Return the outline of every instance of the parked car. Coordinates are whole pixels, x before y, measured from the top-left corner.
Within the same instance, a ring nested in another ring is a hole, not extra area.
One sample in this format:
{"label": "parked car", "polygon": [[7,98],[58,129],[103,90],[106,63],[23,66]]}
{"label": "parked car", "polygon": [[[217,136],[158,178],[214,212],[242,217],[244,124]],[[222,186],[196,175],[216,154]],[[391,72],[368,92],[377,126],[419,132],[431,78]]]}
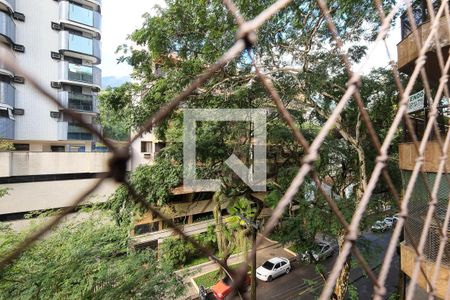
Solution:
{"label": "parked car", "polygon": [[302,261],[309,263],[320,261],[325,259],[333,255],[335,249],[334,248],[330,243],[326,242],[318,242],[314,247],[313,249],[305,251],[305,252],[301,254],[301,257]]}
{"label": "parked car", "polygon": [[265,262],[259,267],[257,268],[256,273],[256,277],[261,280],[270,282],[275,278],[284,274],[288,274],[291,269],[290,261],[286,258],[282,257],[275,257]]}
{"label": "parked car", "polygon": [[396,223],[398,221],[400,217],[398,213],[396,214],[392,217],[395,221]]}
{"label": "parked car", "polygon": [[396,219],[393,217],[386,217],[383,221],[387,226],[388,228],[392,228],[395,224],[396,223]]}
{"label": "parked car", "polygon": [[[215,298],[219,300],[222,300],[230,294],[231,294],[232,288],[231,289],[232,284],[232,280],[227,276],[221,280],[218,281],[215,285],[211,287],[211,291],[212,291]],[[240,290],[240,292],[245,292],[251,284],[251,279],[249,275],[247,274],[245,278],[245,280],[244,284]],[[233,278],[235,277],[232,274]]]}
{"label": "parked car", "polygon": [[374,232],[383,232],[387,230],[388,229],[388,225],[383,221],[377,221],[371,226],[371,230]]}

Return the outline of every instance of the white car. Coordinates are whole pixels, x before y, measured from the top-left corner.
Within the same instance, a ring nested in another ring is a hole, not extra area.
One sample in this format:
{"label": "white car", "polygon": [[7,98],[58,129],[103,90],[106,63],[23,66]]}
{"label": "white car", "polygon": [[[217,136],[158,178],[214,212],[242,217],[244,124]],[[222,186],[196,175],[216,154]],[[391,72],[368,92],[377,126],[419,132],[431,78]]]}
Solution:
{"label": "white car", "polygon": [[390,228],[396,223],[396,219],[393,217],[387,217],[382,221],[388,226],[386,227]]}
{"label": "white car", "polygon": [[291,269],[290,261],[286,258],[282,257],[274,257],[267,261],[259,267],[257,268],[256,273],[256,277],[261,280],[270,282],[275,278],[284,274],[288,274]]}
{"label": "white car", "polygon": [[377,221],[371,226],[371,230],[374,232],[383,232],[387,230],[388,229],[388,225],[383,221]]}

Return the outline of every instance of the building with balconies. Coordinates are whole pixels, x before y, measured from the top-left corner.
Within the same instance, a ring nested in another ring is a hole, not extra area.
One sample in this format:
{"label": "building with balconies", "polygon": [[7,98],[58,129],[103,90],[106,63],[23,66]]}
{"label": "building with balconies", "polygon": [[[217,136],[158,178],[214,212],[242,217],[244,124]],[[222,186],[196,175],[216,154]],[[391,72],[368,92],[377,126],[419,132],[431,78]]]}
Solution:
{"label": "building with balconies", "polygon": [[38,80],[41,85],[51,88],[51,92],[62,104],[56,105],[37,92],[20,74],[16,74],[0,65],[0,139],[11,140],[20,150],[39,151],[52,151],[52,147],[59,150],[63,148],[67,150],[75,148],[89,151],[95,149],[96,140],[92,134],[88,134],[70,119],[65,112],[70,109],[80,113],[85,121],[93,125],[98,123],[97,94],[101,87],[101,71],[97,66],[101,61],[101,2],[93,0],[30,1],[22,0],[0,0],[0,41],[15,51],[16,62]]}
{"label": "building with balconies", "polygon": [[[98,120],[97,94],[100,90],[102,74],[98,66],[101,62],[101,0],[0,0],[0,42],[12,50],[17,64],[31,75],[59,101],[59,106],[37,92],[22,74],[17,74],[0,63],[0,140],[9,140],[14,144],[15,152],[0,152],[0,186],[8,188],[8,194],[0,200],[0,221],[22,221],[23,216],[31,211],[45,211],[67,207],[75,198],[94,183],[96,177],[108,171],[106,162],[110,157],[105,146],[98,142],[95,136],[84,128],[67,114],[68,109],[79,113],[84,121],[101,130]],[[109,181],[86,200],[85,204],[106,200],[117,186]]]}
{"label": "building with balconies", "polygon": [[[424,153],[424,162],[422,168],[424,176],[418,176],[408,207],[408,215],[405,225],[404,241],[400,244],[401,262],[401,270],[411,279],[416,262],[418,258],[413,246],[418,245],[425,221],[431,197],[427,190],[427,185],[432,188],[436,179],[442,154],[437,139],[438,135],[444,139],[448,130],[449,120],[448,108],[449,102],[446,97],[442,97],[438,109],[438,128],[437,133],[433,130]],[[442,233],[441,228],[448,208],[448,198],[450,187],[444,176],[440,183],[438,194],[438,203],[435,208],[435,215],[428,230],[423,253],[424,257],[418,277],[416,291],[430,292],[429,282],[433,279],[434,272],[437,271],[435,295],[440,298],[445,298],[447,291],[450,274],[450,242],[446,242],[441,263],[437,265],[437,260]],[[417,26],[416,31],[410,21],[406,12],[401,17],[402,41],[397,45],[398,55],[398,69],[405,74],[411,75],[416,65],[420,50],[416,38],[422,43],[429,37],[432,28],[430,15],[426,1],[415,1],[412,8],[414,20]],[[415,133],[420,142],[423,138],[424,130],[428,120],[429,107],[426,92],[422,81],[418,80],[409,101],[408,112],[413,123]],[[399,165],[402,173],[403,191],[406,189],[418,156],[415,146],[411,142],[408,130],[404,127],[404,139],[399,147]],[[431,92],[433,98],[435,98],[440,79],[443,75],[439,65],[438,49],[434,39],[426,51],[426,61],[424,68]],[[437,34],[444,61],[448,60],[449,54],[450,38],[448,30],[448,21],[444,14],[438,21]],[[435,13],[441,1],[432,1]],[[450,170],[450,165],[447,160],[446,170]],[[449,232],[449,227],[442,230]]]}

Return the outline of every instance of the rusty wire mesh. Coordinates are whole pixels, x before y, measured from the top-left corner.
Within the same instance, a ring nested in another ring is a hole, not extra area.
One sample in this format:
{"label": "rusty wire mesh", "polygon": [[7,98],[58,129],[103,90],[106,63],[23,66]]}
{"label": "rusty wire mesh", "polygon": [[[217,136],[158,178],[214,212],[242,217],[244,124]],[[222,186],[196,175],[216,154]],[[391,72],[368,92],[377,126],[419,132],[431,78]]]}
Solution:
{"label": "rusty wire mesh", "polygon": [[[324,0],[316,0],[323,15],[349,77],[345,92],[330,116],[310,145],[286,108],[273,84],[260,68],[251,50],[257,39],[257,30],[270,18],[289,4],[292,0],[278,0],[252,20],[245,20],[232,0],[224,0],[224,5],[235,18],[238,29],[235,43],[220,59],[201,74],[178,95],[149,119],[129,142],[128,146],[144,133],[165,119],[192,93],[229,62],[246,50],[252,59],[254,70],[282,117],[291,129],[295,139],[306,152],[298,172],[284,196],[280,200],[247,259],[252,259],[261,240],[271,232],[279,221],[284,211],[308,176],[312,178],[318,190],[325,199],[347,234],[319,299],[328,299],[332,297],[334,285],[348,257],[352,253],[361,267],[368,275],[374,286],[374,299],[382,299],[386,294],[386,279],[402,232],[404,231],[406,244],[413,248],[416,256],[407,299],[412,299],[419,276],[423,276],[428,284],[430,299],[435,296],[440,266],[450,264],[450,247],[448,241],[448,228],[450,216],[449,188],[450,180],[446,166],[447,156],[450,140],[450,131],[440,129],[437,119],[439,102],[443,96],[449,97],[448,80],[450,61],[443,52],[439,35],[439,20],[445,18],[450,36],[450,17],[448,1],[426,1],[430,33],[424,38],[419,35],[417,28],[417,10],[409,3],[397,3],[386,16],[380,0],[374,0],[380,19],[380,28],[374,45],[384,44],[388,55],[392,58],[386,39],[393,19],[402,9],[407,8],[401,18],[403,22],[407,22],[407,34],[413,35],[419,55],[406,87],[402,85],[395,62],[391,60],[391,67],[400,98],[398,109],[384,141],[380,141],[362,100],[359,90],[362,70],[373,57],[373,53],[369,52],[358,70],[354,70],[333,21],[329,8]],[[335,125],[343,110],[350,101],[355,101],[377,154],[375,165],[362,197],[359,201],[350,223],[348,223],[334,201],[324,190],[313,164],[319,157],[319,149],[330,131]],[[67,114],[84,128],[92,133],[112,151],[113,156],[109,164],[109,172],[55,218],[23,241],[13,250],[0,259],[0,270],[12,263],[25,250],[56,225],[91,193],[99,187],[106,178],[112,178],[125,185],[133,199],[146,207],[185,240],[190,242],[229,274],[229,270],[225,263],[215,256],[212,250],[203,247],[187,235],[169,219],[161,214],[157,208],[147,205],[143,195],[138,194],[126,180],[126,166],[130,157],[127,148],[116,148],[94,127],[84,122],[77,112],[67,109]],[[375,274],[354,243],[358,235],[359,225],[378,180],[384,180],[401,210],[379,273]],[[388,150],[402,121],[405,125],[405,131],[418,154],[412,171],[402,171],[404,187],[403,196],[399,195],[385,166],[389,159]],[[429,104],[427,121],[423,123],[423,131],[417,138],[414,122],[407,113],[408,100],[414,85],[418,80],[422,81]],[[17,65],[9,49],[2,47],[0,51],[0,61],[12,70],[23,75],[36,89],[50,101],[63,106],[24,69]],[[425,149],[431,137],[437,140],[441,154],[438,172],[431,174],[423,171]],[[430,47],[436,52],[439,64],[440,80],[434,97],[424,68]],[[431,279],[423,269],[424,260],[434,261],[435,265]],[[233,278],[233,289],[241,285],[247,270],[243,270]],[[450,279],[446,295],[450,295]]]}

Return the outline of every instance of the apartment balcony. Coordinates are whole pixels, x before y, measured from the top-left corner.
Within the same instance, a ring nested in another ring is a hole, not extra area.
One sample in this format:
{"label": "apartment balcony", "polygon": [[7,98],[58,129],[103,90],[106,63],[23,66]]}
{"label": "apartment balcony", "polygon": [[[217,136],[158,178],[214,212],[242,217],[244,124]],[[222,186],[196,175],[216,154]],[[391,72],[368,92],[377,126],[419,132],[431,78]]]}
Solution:
{"label": "apartment balcony", "polygon": [[14,76],[14,73],[8,69],[4,62],[0,62],[0,75],[5,75],[11,78],[15,77]]}
{"label": "apartment balcony", "polygon": [[93,141],[94,139],[94,135],[87,130],[76,123],[70,122],[58,122],[58,140],[72,140]]}
{"label": "apartment balcony", "polygon": [[101,14],[94,9],[93,8],[89,9],[72,3],[67,1],[60,1],[59,4],[60,20],[66,27],[81,31],[92,34],[100,38],[100,33],[102,17]]}
{"label": "apartment balcony", "polygon": [[[153,241],[162,240],[175,234],[172,229],[164,229],[158,231],[132,237],[132,242],[135,246],[141,244],[147,243]],[[214,219],[210,220],[199,222],[182,226],[182,230],[187,236],[191,236],[206,232],[209,225],[214,225]]]}
{"label": "apartment balcony", "polygon": [[[411,74],[415,68],[415,64],[420,52],[416,45],[415,36],[417,36],[423,44],[429,36],[431,31],[431,23],[427,11],[417,6],[414,10],[414,16],[417,27],[417,33],[412,32],[412,27],[405,12],[401,17],[402,41],[397,45],[398,59],[398,64],[399,70],[407,74]],[[430,45],[427,49],[427,59],[425,67],[431,81],[437,81],[441,76],[438,60],[436,52],[437,48],[434,37]],[[447,60],[450,43],[449,34],[447,30],[448,26],[447,21],[445,16],[440,18],[437,32],[445,62]]]}
{"label": "apartment balcony", "polygon": [[[7,117],[4,117],[0,116],[0,139],[5,139],[10,140],[14,139],[14,137],[15,121],[14,120]],[[0,109],[3,109],[1,106]]]}
{"label": "apartment balcony", "polygon": [[0,164],[2,167],[0,171],[0,177],[23,176],[54,174],[66,174],[89,173],[102,173],[108,171],[108,161],[112,155],[108,152],[0,152]]}
{"label": "apartment balcony", "polygon": [[59,99],[63,107],[66,108],[88,113],[98,114],[98,109],[96,104],[97,100],[95,95],[88,95],[70,92],[65,91],[59,93]]}
{"label": "apartment balcony", "polygon": [[0,0],[0,9],[5,10],[7,10],[12,13],[15,11],[16,7],[16,0]]}
{"label": "apartment balcony", "polygon": [[99,12],[101,11],[102,4],[102,0],[74,0],[74,2],[76,2],[80,4],[88,6],[95,10]]}
{"label": "apartment balcony", "polygon": [[60,52],[65,55],[69,55],[69,56],[90,61],[93,64],[101,64],[101,44],[100,40],[70,33],[70,32],[64,30],[60,32]]}
{"label": "apartment balcony", "polygon": [[[413,273],[414,268],[417,256],[413,248],[405,243],[402,243],[400,248],[401,254],[401,268],[403,272],[411,278]],[[436,289],[436,296],[443,300],[446,296],[448,284],[448,278],[450,278],[450,270],[449,266],[445,264],[441,264],[440,266],[436,284],[434,285]],[[420,271],[419,272],[417,283],[422,289],[427,290],[427,282],[426,278],[430,279],[433,278],[434,270],[437,265],[435,261],[431,261],[427,259],[421,263],[422,268],[427,277]]]}
{"label": "apartment balcony", "polygon": [[63,83],[73,84],[78,85],[91,87],[96,90],[101,90],[101,71],[98,67],[92,66],[81,65],[70,63],[66,61],[60,61],[59,64],[59,81]]}
{"label": "apartment balcony", "polygon": [[[422,167],[422,172],[437,173],[438,171],[441,155],[441,151],[437,141],[428,141],[425,149],[424,156],[424,161]],[[416,162],[418,155],[413,143],[403,143],[399,145],[399,166],[401,170],[412,171]],[[447,170],[450,170],[450,161],[447,159],[445,166]],[[448,156],[450,153],[447,153]]]}
{"label": "apartment balcony", "polygon": [[15,44],[16,39],[16,35],[15,24],[13,20],[9,14],[5,12],[1,11],[0,12],[0,41],[4,42],[11,45]]}
{"label": "apartment balcony", "polygon": [[15,88],[10,84],[9,83],[0,81],[0,103],[8,105],[12,108],[16,107],[15,106]]}

